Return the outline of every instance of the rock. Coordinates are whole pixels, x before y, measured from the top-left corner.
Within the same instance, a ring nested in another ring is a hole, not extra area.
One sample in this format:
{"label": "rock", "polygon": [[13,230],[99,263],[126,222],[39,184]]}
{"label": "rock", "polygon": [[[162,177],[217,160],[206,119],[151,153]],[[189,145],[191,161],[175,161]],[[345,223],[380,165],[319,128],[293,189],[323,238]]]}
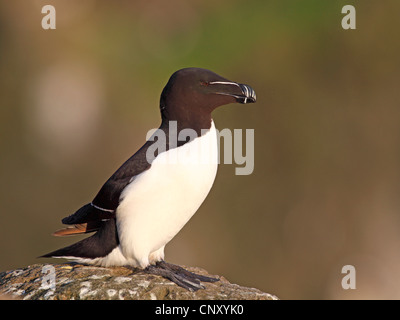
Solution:
{"label": "rock", "polygon": [[[143,273],[139,270],[135,271],[122,267],[105,268],[75,264],[36,264],[23,268],[0,273],[0,295],[2,299],[47,300],[67,300],[71,299],[80,300],[96,300],[100,299],[111,300],[213,300],[277,300],[277,297],[254,288],[249,288],[230,283],[224,277],[216,276],[221,280],[214,283],[203,283],[206,289],[193,292],[188,291],[161,277]],[[214,277],[201,268],[185,267],[189,271],[208,276]]]}

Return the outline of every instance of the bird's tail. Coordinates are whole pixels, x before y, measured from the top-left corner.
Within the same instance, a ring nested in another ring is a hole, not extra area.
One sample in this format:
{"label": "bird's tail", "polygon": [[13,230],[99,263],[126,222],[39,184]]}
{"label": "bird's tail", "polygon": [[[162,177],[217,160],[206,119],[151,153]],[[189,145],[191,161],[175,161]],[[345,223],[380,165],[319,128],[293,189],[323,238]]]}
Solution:
{"label": "bird's tail", "polygon": [[[54,251],[41,256],[39,257],[47,258],[51,257],[60,258],[62,257],[71,259],[75,258],[92,259],[104,257],[110,253],[113,249],[119,245],[119,241],[116,226],[116,222],[115,217],[106,221],[101,221],[97,232],[93,235],[74,244]],[[87,232],[87,226],[77,225],[62,230],[56,231],[56,235],[69,235],[83,233]]]}

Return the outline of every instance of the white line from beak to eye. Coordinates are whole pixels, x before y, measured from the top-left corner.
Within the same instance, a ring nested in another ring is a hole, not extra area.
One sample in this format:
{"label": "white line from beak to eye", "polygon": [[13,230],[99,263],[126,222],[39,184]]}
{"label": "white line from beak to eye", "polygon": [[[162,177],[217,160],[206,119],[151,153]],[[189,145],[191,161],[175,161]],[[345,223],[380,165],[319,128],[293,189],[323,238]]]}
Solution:
{"label": "white line from beak to eye", "polygon": [[240,87],[237,83],[233,82],[216,81],[215,81],[213,82],[209,82],[209,84],[220,84],[231,85],[235,85],[239,87],[240,89]]}

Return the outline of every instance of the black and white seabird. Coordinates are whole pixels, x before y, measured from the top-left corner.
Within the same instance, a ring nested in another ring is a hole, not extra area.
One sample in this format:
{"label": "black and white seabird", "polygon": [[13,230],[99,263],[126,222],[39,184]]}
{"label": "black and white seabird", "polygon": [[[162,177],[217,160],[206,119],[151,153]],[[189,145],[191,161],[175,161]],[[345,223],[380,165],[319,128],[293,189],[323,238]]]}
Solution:
{"label": "black and white seabird", "polygon": [[[161,95],[160,108],[162,121],[160,126],[153,136],[107,180],[93,200],[69,216],[62,219],[62,223],[70,226],[55,232],[54,235],[61,236],[95,232],[92,236],[66,247],[41,256],[48,257],[64,258],[81,263],[107,267],[112,266],[127,266],[137,268],[142,268],[145,272],[162,276],[189,290],[196,290],[202,288],[201,281],[212,282],[218,280],[192,273],[176,265],[170,264],[164,261],[164,247],[182,228],[198,209],[205,199],[211,188],[216,177],[218,162],[217,133],[210,113],[217,107],[231,103],[252,103],[256,101],[255,91],[249,86],[230,81],[208,70],[199,68],[187,68],[176,71],[170,78]],[[155,144],[161,142],[154,138],[161,133],[167,138],[165,148],[154,148]],[[185,135],[185,129],[190,129],[198,135],[191,139]],[[155,152],[148,152],[151,147]]]}

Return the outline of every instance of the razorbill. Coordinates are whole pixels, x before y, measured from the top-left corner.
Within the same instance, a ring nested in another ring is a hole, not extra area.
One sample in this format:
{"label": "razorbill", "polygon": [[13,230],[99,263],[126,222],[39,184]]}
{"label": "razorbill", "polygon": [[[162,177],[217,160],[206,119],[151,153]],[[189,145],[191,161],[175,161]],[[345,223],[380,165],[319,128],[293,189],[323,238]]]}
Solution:
{"label": "razorbill", "polygon": [[198,209],[211,189],[217,172],[218,160],[217,133],[210,113],[217,107],[231,103],[252,103],[256,101],[255,91],[249,86],[228,80],[208,70],[199,68],[186,68],[177,71],[172,75],[162,92],[160,101],[161,125],[139,150],[122,165],[105,183],[92,201],[61,221],[69,227],[55,231],[54,235],[61,236],[95,232],[92,236],[66,247],[41,256],[63,258],[81,263],[107,267],[112,266],[125,266],[142,269],[148,273],[162,276],[189,290],[196,290],[202,288],[201,281],[211,282],[218,280],[189,272],[181,267],[164,261],[164,247],[182,228]]}

